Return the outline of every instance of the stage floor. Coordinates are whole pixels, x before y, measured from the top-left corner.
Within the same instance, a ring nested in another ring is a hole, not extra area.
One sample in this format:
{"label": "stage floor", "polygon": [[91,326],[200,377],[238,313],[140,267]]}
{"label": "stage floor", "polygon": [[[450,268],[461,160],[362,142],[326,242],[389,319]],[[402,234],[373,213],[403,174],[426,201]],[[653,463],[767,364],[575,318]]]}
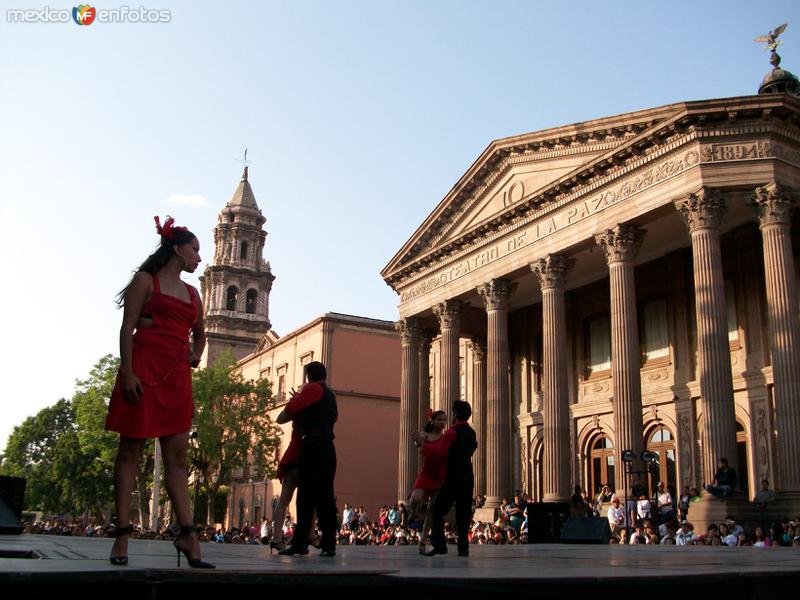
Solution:
{"label": "stage floor", "polygon": [[[439,597],[483,596],[493,592],[521,592],[541,598],[590,598],[601,592],[645,592],[651,597],[667,597],[680,591],[720,594],[730,598],[766,598],[777,593],[795,595],[800,589],[800,548],[754,548],[537,544],[513,546],[471,546],[470,558],[458,557],[453,546],[447,556],[419,557],[416,547],[338,547],[336,558],[321,558],[313,548],[306,557],[272,557],[267,546],[203,544],[203,558],[217,565],[217,570],[191,570],[182,559],[182,568],[176,568],[176,555],[170,542],[131,540],[128,567],[113,567],[107,558],[113,540],[25,535],[0,537],[0,589],[23,593],[30,597],[44,597],[65,586],[80,585],[82,599],[93,596],[90,590],[97,590],[97,597],[165,597],[178,593],[174,586],[180,586],[186,594],[199,598],[228,592],[248,592],[238,586],[288,587],[323,588],[332,593],[349,591],[351,597],[379,593],[383,597],[422,597],[434,593]],[[4,558],[28,552],[35,553],[43,558]],[[91,584],[118,582],[112,587]]]}

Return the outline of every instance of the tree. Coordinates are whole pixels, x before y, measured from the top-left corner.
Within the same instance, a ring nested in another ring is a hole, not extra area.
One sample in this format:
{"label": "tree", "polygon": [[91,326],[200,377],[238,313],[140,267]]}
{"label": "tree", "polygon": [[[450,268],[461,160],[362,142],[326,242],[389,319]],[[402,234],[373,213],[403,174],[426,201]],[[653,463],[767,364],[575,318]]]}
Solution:
{"label": "tree", "polygon": [[75,431],[74,414],[71,403],[67,399],[62,399],[53,406],[43,409],[14,428],[8,440],[0,471],[4,475],[22,477],[27,480],[25,501],[27,507],[53,513],[71,512],[75,509],[69,489],[69,478],[74,475],[80,461],[77,436]]}
{"label": "tree", "polygon": [[[11,433],[0,467],[1,473],[26,478],[26,503],[28,507],[37,508],[46,512],[79,514],[88,511],[101,521],[106,520],[105,509],[113,501],[113,471],[118,441],[117,434],[105,431],[105,418],[120,359],[108,354],[96,363],[85,380],[77,380],[74,394],[71,400],[63,399],[26,420]],[[140,503],[145,507],[144,519],[148,511],[148,482],[152,476],[152,457],[147,452],[138,475]]]}
{"label": "tree", "polygon": [[193,393],[195,401],[195,423],[197,436],[191,442],[191,464],[202,478],[208,500],[206,514],[206,523],[213,517],[213,502],[221,485],[230,483],[232,474],[237,470],[252,466],[256,472],[266,477],[274,477],[276,468],[275,450],[279,447],[281,430],[270,418],[269,411],[275,404],[268,381],[244,380],[232,352],[226,351],[208,368],[195,370],[193,378]]}

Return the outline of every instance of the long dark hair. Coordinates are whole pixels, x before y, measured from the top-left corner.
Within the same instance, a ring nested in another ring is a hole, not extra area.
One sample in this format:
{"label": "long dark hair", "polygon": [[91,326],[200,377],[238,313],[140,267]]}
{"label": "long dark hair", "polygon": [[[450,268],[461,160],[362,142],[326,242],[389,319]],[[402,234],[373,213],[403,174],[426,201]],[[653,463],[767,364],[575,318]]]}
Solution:
{"label": "long dark hair", "polygon": [[424,430],[427,434],[433,431],[433,421],[440,415],[445,415],[446,413],[440,410],[436,410],[431,416],[428,423],[425,425]]}
{"label": "long dark hair", "polygon": [[184,228],[173,228],[169,239],[161,236],[161,242],[157,249],[151,254],[147,258],[133,274],[126,286],[116,295],[116,301],[118,308],[122,308],[124,304],[124,297],[131,285],[136,274],[140,272],[155,273],[164,267],[169,261],[173,255],[174,251],[174,246],[188,243],[197,237],[192,232]]}

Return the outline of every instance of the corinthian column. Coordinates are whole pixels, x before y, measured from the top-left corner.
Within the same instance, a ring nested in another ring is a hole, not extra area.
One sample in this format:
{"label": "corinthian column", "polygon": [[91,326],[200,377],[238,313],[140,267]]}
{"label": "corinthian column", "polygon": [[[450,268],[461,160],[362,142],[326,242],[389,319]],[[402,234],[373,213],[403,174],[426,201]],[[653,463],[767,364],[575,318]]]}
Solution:
{"label": "corinthian column", "polygon": [[417,427],[420,432],[427,421],[426,413],[431,408],[430,395],[430,356],[432,337],[429,331],[423,331],[420,338],[419,351],[419,405]]}
{"label": "corinthian column", "polygon": [[704,415],[701,435],[703,460],[703,475],[705,483],[711,483],[715,477],[717,460],[725,456],[732,464],[736,464],[736,432],[732,376],[724,284],[719,235],[719,227],[727,208],[726,202],[719,190],[702,188],[696,192],[674,202],[686,222],[692,241],[698,353],[698,373],[702,405]]}
{"label": "corinthian column", "polygon": [[440,377],[440,408],[450,415],[453,402],[460,399],[459,343],[460,327],[460,321],[464,306],[463,302],[456,300],[447,300],[434,307],[433,311],[439,320],[441,332]]}
{"label": "corinthian column", "polygon": [[487,375],[486,356],[486,341],[478,338],[473,338],[471,345],[473,355],[472,414],[473,426],[476,432],[476,437],[478,446],[473,458],[475,479],[474,495],[482,495],[486,493],[486,382]]}
{"label": "corinthian column", "polygon": [[566,352],[566,327],[564,293],[566,275],[576,261],[566,256],[552,254],[529,265],[540,281],[542,293],[543,317],[543,432],[544,454],[543,477],[543,502],[562,502],[568,500],[571,490],[570,420]]}
{"label": "corinthian column", "polygon": [[411,440],[411,433],[417,430],[419,420],[418,411],[419,402],[418,393],[419,374],[418,376],[419,362],[418,358],[421,328],[419,320],[414,318],[408,318],[396,322],[396,329],[401,333],[402,355],[401,375],[399,452],[398,487],[398,499],[406,499],[416,476],[419,462],[417,449]]}
{"label": "corinthian column", "polygon": [[773,182],[768,186],[757,188],[751,203],[758,209],[762,235],[769,323],[769,334],[773,369],[774,391],[778,432],[780,491],[800,492],[800,323],[798,319],[798,300],[790,228],[792,211],[796,202],[790,193]]}
{"label": "corinthian column", "polygon": [[509,299],[517,284],[508,280],[496,279],[482,285],[477,288],[486,309],[488,318],[487,333],[487,395],[486,428],[487,471],[486,480],[487,495],[486,508],[498,508],[506,494],[510,494],[510,433],[511,429],[509,403],[509,384],[508,380],[509,350],[507,316]]}
{"label": "corinthian column", "polygon": [[634,259],[643,239],[644,230],[631,225],[618,225],[614,228],[595,236],[596,242],[604,249],[609,268],[610,292],[611,347],[613,400],[616,435],[615,455],[616,490],[625,490],[624,471],[621,455],[624,450],[633,450],[637,462],[644,447],[640,370],[641,364],[638,331],[634,271]]}

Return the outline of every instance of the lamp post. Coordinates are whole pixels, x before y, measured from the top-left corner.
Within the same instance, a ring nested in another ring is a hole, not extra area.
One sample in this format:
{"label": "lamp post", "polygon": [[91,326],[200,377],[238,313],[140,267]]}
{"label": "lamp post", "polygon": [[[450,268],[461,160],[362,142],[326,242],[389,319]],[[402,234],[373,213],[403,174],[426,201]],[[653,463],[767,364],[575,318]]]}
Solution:
{"label": "lamp post", "polygon": [[629,540],[630,534],[630,506],[629,502],[630,476],[634,471],[632,469],[635,459],[635,455],[633,451],[628,449],[622,451],[621,458],[623,462],[624,470],[625,500],[625,518],[626,540]]}

